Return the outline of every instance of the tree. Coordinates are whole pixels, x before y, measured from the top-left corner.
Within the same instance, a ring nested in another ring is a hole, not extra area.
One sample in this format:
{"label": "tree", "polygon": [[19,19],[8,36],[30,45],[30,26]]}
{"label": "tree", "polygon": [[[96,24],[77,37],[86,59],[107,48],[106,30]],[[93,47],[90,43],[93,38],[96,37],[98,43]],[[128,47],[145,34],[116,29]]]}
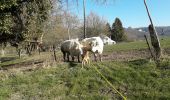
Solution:
{"label": "tree", "polygon": [[44,40],[45,44],[51,45],[52,44],[58,45],[64,40],[69,39],[70,36],[70,40],[72,38],[77,38],[79,36],[80,32],[79,29],[80,31],[79,27],[81,27],[80,22],[80,21],[77,16],[73,13],[69,12],[67,12],[67,9],[63,8],[59,9],[58,9],[54,11],[53,12],[48,20],[48,22],[45,28],[45,33],[49,33],[48,34],[44,34]]}
{"label": "tree", "polygon": [[112,30],[111,39],[117,41],[123,41],[127,40],[127,37],[124,31],[124,30],[121,20],[118,18],[116,18],[115,21],[112,26]]}
{"label": "tree", "polygon": [[111,27],[109,23],[107,23],[104,28],[104,33],[103,31],[104,35],[105,35],[109,37],[111,36]]}
{"label": "tree", "polygon": [[101,17],[93,12],[92,12],[87,16],[86,23],[87,27],[86,25],[87,32],[86,36],[87,34],[87,37],[96,36],[101,35],[99,34],[104,33],[105,27],[107,22],[106,21],[106,20]]}
{"label": "tree", "polygon": [[[86,38],[88,32],[85,31],[87,31],[86,26],[87,28],[86,21],[86,0],[83,0],[83,38]],[[95,1],[97,3],[102,3],[103,4],[107,2],[108,1],[110,0],[92,0]],[[78,6],[79,2],[78,0],[65,0],[67,3],[68,6],[69,1],[74,2],[76,2]]]}
{"label": "tree", "polygon": [[79,24],[79,20],[77,16],[66,11],[64,13],[63,20],[62,18],[64,26],[67,27],[67,31],[68,35],[69,38],[67,39],[70,39],[74,37],[71,37],[71,33],[73,29],[77,28]]}
{"label": "tree", "polygon": [[42,33],[43,25],[46,19],[47,20],[48,18],[49,10],[51,10],[51,1],[49,0],[10,0],[6,1],[2,0],[0,2],[0,14],[0,43],[11,42],[12,40],[12,43],[18,43],[24,40],[30,36],[32,36],[36,34],[37,33]]}

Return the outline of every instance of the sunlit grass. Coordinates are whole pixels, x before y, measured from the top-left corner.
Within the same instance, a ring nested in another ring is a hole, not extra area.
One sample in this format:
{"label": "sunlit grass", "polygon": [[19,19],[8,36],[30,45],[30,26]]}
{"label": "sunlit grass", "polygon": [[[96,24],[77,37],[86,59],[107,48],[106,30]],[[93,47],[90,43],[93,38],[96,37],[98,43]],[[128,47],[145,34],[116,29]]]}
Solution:
{"label": "sunlit grass", "polygon": [[[15,94],[20,96],[17,98],[30,99],[67,99],[71,100],[86,99],[93,99],[97,100],[108,99],[119,99],[120,97],[118,94],[111,90],[111,88],[96,71],[92,66],[86,66],[83,70],[80,63],[73,67],[72,68],[69,64],[66,63],[62,64],[58,64],[55,66],[47,69],[43,68],[38,70],[27,72],[13,73],[15,72],[0,73],[1,78],[0,79],[0,86],[3,88],[0,88],[0,98],[5,99],[14,98]],[[147,100],[160,99],[170,99],[170,94],[169,96],[170,88],[170,71],[156,68],[154,63],[144,59],[135,60],[126,62],[111,61],[107,61],[100,63],[93,63],[110,82],[124,95],[130,100],[143,99]]]}
{"label": "sunlit grass", "polygon": [[[148,44],[147,46],[146,41],[142,40],[140,41],[130,42],[122,43],[118,43],[115,45],[109,46],[111,45],[106,45],[104,49],[104,52],[108,52],[119,51],[125,51],[134,50],[138,50],[147,49],[148,48]],[[170,38],[168,37],[163,37],[165,38],[160,38],[161,47],[164,48],[169,48],[170,46]]]}
{"label": "sunlit grass", "polygon": [[[0,100],[4,100],[11,99],[20,100],[22,99],[27,100],[31,99],[40,100],[46,100],[50,99],[55,100],[99,100],[120,100],[121,97],[114,91],[112,89],[96,71],[92,66],[86,66],[83,70],[80,63],[66,63],[57,63],[50,67],[42,67],[37,70],[23,71],[19,71],[18,69],[5,71],[0,70]],[[114,61],[94,62],[90,63],[97,67],[102,74],[125,96],[126,96],[128,100],[169,100],[170,98],[170,58],[168,57],[163,59],[161,63],[159,68],[157,68],[154,62],[147,59],[138,59],[127,61]],[[111,53],[114,51],[124,51],[128,52],[130,50],[139,50],[148,48],[145,41],[136,41],[138,42],[121,43],[114,45],[105,47],[104,52]],[[7,56],[10,57],[16,57],[16,59],[14,60],[1,63],[1,64],[6,65],[15,64],[24,62],[33,61],[40,59],[51,60],[52,52],[48,53],[44,53],[30,56],[24,56],[20,59],[15,56]],[[161,38],[161,46],[164,48],[170,48],[170,38],[163,38],[163,41]],[[61,57],[61,51],[56,54],[60,56],[57,57]]]}

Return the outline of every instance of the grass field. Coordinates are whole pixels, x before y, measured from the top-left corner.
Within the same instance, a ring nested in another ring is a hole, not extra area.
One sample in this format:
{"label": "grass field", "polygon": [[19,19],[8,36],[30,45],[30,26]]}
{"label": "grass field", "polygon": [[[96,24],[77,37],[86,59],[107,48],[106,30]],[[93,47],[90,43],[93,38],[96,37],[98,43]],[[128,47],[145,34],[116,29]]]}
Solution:
{"label": "grass field", "polygon": [[[105,51],[106,52],[120,51],[124,51],[135,50],[147,49],[148,47],[146,43],[146,41],[134,41],[136,42],[132,42],[120,43],[116,45],[112,46],[106,46]],[[163,37],[160,39],[161,47],[164,48],[170,48],[170,38],[168,37]]]}
{"label": "grass field", "polygon": [[[96,71],[94,68],[94,66],[114,85],[117,90],[121,92],[125,96],[126,96],[128,100],[170,100],[170,57],[167,55],[161,63],[161,67],[157,68],[153,61],[145,58],[121,61],[112,60],[100,62],[92,62],[90,66],[86,66],[83,70],[80,63],[66,63],[60,62],[53,64],[50,66],[41,67],[37,69],[21,71],[20,72],[19,68],[15,68],[8,70],[0,70],[0,100],[4,100],[8,99],[17,100],[49,100],[121,100],[120,95],[116,93]],[[144,41],[137,41],[139,42],[122,43],[112,46],[106,46],[105,53],[110,54],[115,51],[127,52],[131,50],[137,50],[146,49],[147,47]],[[11,61],[4,62],[0,65],[6,65],[14,63],[19,63],[27,61],[34,61],[32,60],[43,58],[50,54],[43,54],[45,55],[37,56],[25,57]],[[170,48],[170,38],[164,38],[161,41],[163,48]],[[23,65],[19,67],[24,67]]]}

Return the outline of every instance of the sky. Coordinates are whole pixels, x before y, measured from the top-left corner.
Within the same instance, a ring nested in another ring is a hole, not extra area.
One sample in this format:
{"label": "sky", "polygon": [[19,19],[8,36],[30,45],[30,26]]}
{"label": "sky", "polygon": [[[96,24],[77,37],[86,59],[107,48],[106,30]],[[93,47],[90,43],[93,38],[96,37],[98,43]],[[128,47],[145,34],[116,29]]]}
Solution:
{"label": "sky", "polygon": [[[116,17],[118,17],[122,22],[124,27],[134,27],[132,28],[141,27],[146,27],[150,24],[149,19],[147,15],[143,0],[108,0],[112,3],[108,3],[103,5],[95,3],[94,0],[86,0],[86,16],[91,12],[93,12],[97,14],[105,19],[112,25]],[[146,0],[150,11],[153,22],[155,26],[170,26],[170,0]],[[74,11],[78,16],[81,19],[83,19],[83,15],[82,0],[78,0],[79,2],[79,3],[78,7]]]}

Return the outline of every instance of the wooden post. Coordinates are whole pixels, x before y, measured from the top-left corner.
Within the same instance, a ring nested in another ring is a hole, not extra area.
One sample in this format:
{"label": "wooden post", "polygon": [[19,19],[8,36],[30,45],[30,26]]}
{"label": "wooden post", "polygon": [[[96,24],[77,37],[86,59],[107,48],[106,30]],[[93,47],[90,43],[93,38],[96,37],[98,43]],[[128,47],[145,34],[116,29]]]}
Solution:
{"label": "wooden post", "polygon": [[54,60],[57,61],[55,49],[55,45],[53,45],[53,49],[54,55]]}
{"label": "wooden post", "polygon": [[85,0],[83,0],[83,8],[84,20],[84,38],[86,38],[86,13],[85,4]]}
{"label": "wooden post", "polygon": [[41,41],[39,42],[38,43],[38,50],[40,56],[40,54],[42,49],[42,45],[43,45]]}
{"label": "wooden post", "polygon": [[29,41],[28,44],[26,46],[26,51],[29,56],[31,55],[31,46]]}
{"label": "wooden post", "polygon": [[148,46],[149,51],[150,51],[151,56],[155,61],[155,56],[153,54],[151,50],[151,47],[150,46],[146,35],[144,35],[146,42]]}
{"label": "wooden post", "polygon": [[19,48],[17,48],[17,50],[19,58],[21,58],[21,49]]}
{"label": "wooden post", "polygon": [[149,30],[151,39],[151,43],[154,49],[155,53],[155,57],[157,65],[158,67],[159,65],[161,54],[161,48],[159,38],[153,23],[149,10],[147,6],[146,0],[144,0],[144,4],[146,8],[147,13],[150,21],[151,25],[150,24],[148,28]]}
{"label": "wooden post", "polygon": [[154,30],[154,29],[152,25],[148,25],[150,26],[148,27],[151,39],[151,43],[153,47],[155,52],[156,60],[159,60],[161,56],[161,50],[159,40],[158,42],[157,37]]}

